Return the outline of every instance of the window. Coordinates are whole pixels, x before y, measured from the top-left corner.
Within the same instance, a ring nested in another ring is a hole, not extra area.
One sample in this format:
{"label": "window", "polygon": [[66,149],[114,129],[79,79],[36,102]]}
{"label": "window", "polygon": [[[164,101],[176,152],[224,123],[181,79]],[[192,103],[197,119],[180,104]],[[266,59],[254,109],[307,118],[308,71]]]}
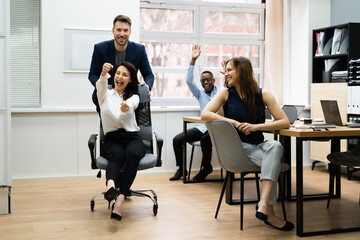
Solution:
{"label": "window", "polygon": [[40,0],[10,0],[10,66],[11,88],[11,103],[12,107],[40,107],[40,59],[39,54],[40,50],[40,15]]}
{"label": "window", "polygon": [[253,65],[255,76],[261,86],[263,86],[264,38],[264,28],[265,22],[264,18],[265,4],[260,0],[231,0],[221,1],[209,0],[163,1],[141,1],[140,18],[140,35],[141,43],[145,45],[149,60],[155,76],[155,80],[152,92],[153,104],[170,105],[174,104],[179,105],[196,104],[196,101],[190,101],[192,94],[186,84],[186,74],[190,59],[191,48],[193,44],[200,43],[202,53],[197,61],[194,74],[195,79],[199,79],[202,71],[208,70],[213,72],[216,80],[215,84],[219,87],[223,86],[224,81],[223,76],[219,73],[221,69],[221,61],[237,56],[244,56],[249,58]]}

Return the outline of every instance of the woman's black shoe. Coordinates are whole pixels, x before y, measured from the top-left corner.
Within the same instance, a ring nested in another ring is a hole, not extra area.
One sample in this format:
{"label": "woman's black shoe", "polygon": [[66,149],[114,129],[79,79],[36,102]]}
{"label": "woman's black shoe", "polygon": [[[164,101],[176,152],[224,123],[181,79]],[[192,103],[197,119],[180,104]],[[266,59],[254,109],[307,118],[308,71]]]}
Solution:
{"label": "woman's black shoe", "polygon": [[267,221],[264,221],[266,224],[278,230],[283,231],[292,231],[290,230],[294,229],[294,224],[288,221],[287,220],[284,226],[280,228],[273,225]]}
{"label": "woman's black shoe", "polygon": [[106,192],[105,191],[104,197],[109,203],[110,205],[110,202],[116,198],[116,191],[114,187],[109,188]]}
{"label": "woman's black shoe", "polygon": [[111,215],[111,219],[115,219],[116,220],[121,221],[122,217],[121,215],[117,214],[112,212]]}
{"label": "woman's black shoe", "polygon": [[267,215],[261,212],[257,211],[256,212],[256,216],[255,214],[256,218],[259,218],[257,219],[261,220],[265,222],[267,221]]}

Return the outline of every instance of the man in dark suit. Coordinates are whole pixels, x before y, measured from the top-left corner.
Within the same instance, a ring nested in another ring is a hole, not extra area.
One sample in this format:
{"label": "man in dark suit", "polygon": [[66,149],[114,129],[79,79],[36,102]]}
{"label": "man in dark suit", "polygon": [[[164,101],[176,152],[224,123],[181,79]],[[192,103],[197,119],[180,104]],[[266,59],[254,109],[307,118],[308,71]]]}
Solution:
{"label": "man in dark suit", "polygon": [[[131,33],[131,19],[123,15],[117,15],[113,22],[113,27],[112,31],[114,36],[114,39],[95,44],[88,78],[95,88],[92,96],[92,100],[96,106],[97,113],[101,111],[100,110],[96,93],[96,82],[100,77],[102,69],[104,63],[110,63],[115,67],[119,63],[125,61],[131,62],[141,73],[145,82],[151,91],[154,80],[154,76],[152,72],[144,46],[134,42],[128,41]],[[110,85],[113,81],[112,77],[108,80]],[[113,69],[109,73],[113,77]]]}

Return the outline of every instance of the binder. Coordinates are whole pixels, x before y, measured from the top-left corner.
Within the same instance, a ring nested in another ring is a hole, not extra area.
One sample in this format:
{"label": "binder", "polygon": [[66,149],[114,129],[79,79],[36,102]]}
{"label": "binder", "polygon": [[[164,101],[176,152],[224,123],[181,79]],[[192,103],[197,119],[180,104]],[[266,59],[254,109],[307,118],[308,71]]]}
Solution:
{"label": "binder", "polygon": [[351,99],[351,114],[356,114],[355,102],[356,100],[356,90],[354,86],[352,86]]}
{"label": "binder", "polygon": [[323,54],[324,45],[326,44],[324,44],[325,38],[325,32],[321,31],[322,32],[316,32],[316,35],[317,47],[315,56],[322,56]]}
{"label": "binder", "polygon": [[340,45],[337,53],[347,53],[348,51],[348,30],[347,28],[343,28],[341,34],[341,36]]}
{"label": "binder", "polygon": [[355,91],[356,93],[355,96],[356,94],[355,99],[355,114],[360,114],[360,86],[355,86]]}
{"label": "binder", "polygon": [[331,54],[331,50],[333,38],[331,37],[327,42],[324,47],[323,51],[323,55],[329,55]]}
{"label": "binder", "polygon": [[334,29],[334,33],[332,45],[331,54],[337,54],[339,52],[340,42],[341,44],[342,29],[336,28]]}
{"label": "binder", "polygon": [[347,114],[351,114],[352,113],[351,104],[352,104],[351,102],[352,90],[352,86],[348,86],[347,89]]}

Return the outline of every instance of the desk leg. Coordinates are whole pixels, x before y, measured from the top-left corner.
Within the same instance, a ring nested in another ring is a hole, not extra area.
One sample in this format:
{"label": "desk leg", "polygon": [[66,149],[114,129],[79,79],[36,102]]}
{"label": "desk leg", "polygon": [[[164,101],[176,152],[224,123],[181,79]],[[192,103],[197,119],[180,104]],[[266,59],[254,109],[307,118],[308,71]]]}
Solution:
{"label": "desk leg", "polygon": [[290,166],[289,170],[285,173],[285,183],[284,187],[285,191],[285,196],[288,201],[292,200],[291,199],[291,137],[287,136],[280,136],[280,141],[282,145],[284,150],[283,155],[284,163],[286,163]]}
{"label": "desk leg", "polygon": [[183,169],[182,167],[183,173],[183,183],[184,183],[188,182],[186,180],[186,174],[185,176],[187,169],[186,171],[187,151],[187,140],[186,142],[187,136],[187,122],[185,121],[183,121],[183,131],[184,135],[183,152]]}
{"label": "desk leg", "polygon": [[303,230],[303,140],[298,138],[296,138],[296,232],[297,236],[303,236],[304,231]]}

